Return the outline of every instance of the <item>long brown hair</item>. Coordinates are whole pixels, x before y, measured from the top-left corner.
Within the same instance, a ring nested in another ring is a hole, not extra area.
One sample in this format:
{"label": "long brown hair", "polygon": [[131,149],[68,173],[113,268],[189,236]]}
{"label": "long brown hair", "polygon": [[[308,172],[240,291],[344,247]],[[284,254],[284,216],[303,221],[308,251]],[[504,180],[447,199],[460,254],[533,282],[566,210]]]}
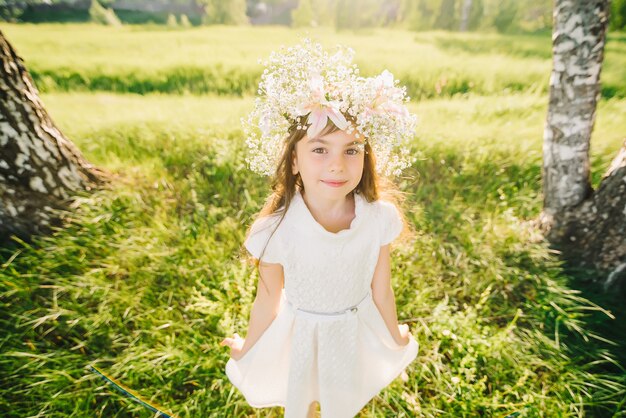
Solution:
{"label": "long brown hair", "polygon": [[[265,216],[276,215],[280,218],[264,247],[259,258],[264,254],[267,244],[286,215],[297,187],[302,190],[304,186],[299,173],[294,175],[292,171],[293,159],[297,143],[306,136],[306,129],[297,130],[297,122],[290,127],[284,143],[282,153],[271,181],[271,192],[261,210],[255,215],[255,219],[261,218]],[[367,140],[364,148],[365,154],[363,171],[361,180],[353,192],[357,192],[369,202],[373,202],[382,199],[395,204],[399,209],[403,224],[403,229],[401,235],[402,240],[414,236],[414,230],[407,221],[404,212],[405,196],[394,183],[387,178],[376,173],[376,158]],[[318,136],[322,136],[340,130],[329,120],[326,126]],[[259,270],[260,260],[249,257],[259,273],[260,281],[264,283]],[[246,239],[250,236],[251,224],[246,233]],[[242,247],[242,252],[246,251]]]}

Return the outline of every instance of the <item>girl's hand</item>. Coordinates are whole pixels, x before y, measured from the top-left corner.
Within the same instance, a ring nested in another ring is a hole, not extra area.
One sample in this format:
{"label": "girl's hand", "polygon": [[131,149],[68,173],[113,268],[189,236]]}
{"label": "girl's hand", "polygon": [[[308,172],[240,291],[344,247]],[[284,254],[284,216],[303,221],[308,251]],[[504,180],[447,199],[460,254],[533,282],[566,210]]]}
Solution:
{"label": "girl's hand", "polygon": [[410,341],[410,337],[412,334],[410,333],[408,324],[399,324],[398,326],[401,338],[402,339],[396,341],[399,345],[404,346],[408,345],[409,341]]}
{"label": "girl's hand", "polygon": [[245,340],[240,337],[238,333],[235,333],[233,338],[225,338],[220,344],[220,346],[230,346],[230,357],[237,361],[242,358],[245,353],[242,352],[242,350]]}

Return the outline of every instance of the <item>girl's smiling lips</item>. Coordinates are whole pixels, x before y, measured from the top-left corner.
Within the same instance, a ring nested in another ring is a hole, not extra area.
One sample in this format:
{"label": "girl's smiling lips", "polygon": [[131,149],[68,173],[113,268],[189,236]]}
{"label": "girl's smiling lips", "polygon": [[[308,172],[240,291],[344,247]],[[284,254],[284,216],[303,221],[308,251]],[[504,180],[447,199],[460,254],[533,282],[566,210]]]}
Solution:
{"label": "girl's smiling lips", "polygon": [[346,181],[330,181],[322,180],[322,182],[332,187],[339,187],[348,182]]}

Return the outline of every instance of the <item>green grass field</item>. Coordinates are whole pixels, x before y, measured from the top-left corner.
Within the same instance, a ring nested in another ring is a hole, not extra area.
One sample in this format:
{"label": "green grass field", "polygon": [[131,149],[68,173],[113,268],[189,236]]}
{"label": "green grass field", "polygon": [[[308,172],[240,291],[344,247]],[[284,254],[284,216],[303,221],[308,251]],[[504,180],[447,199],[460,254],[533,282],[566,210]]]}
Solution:
{"label": "green grass field", "polygon": [[[267,180],[246,171],[239,118],[251,109],[260,68],[256,62],[285,41],[305,33],[282,28],[198,28],[171,30],[155,26],[128,26],[116,29],[87,25],[1,25],[1,29],[31,69],[51,117],[92,163],[122,175],[120,182],[80,199],[66,226],[50,236],[0,249],[0,415],[8,417],[149,417],[153,414],[110,389],[87,368],[93,363],[146,397],[182,417],[280,417],[283,409],[251,409],[223,373],[229,352],[217,343],[236,331],[244,334],[258,279],[254,269],[241,259],[244,233],[268,192]],[[337,34],[320,28],[311,32],[327,46],[339,42],[353,46],[364,74],[390,69],[409,88],[420,123],[413,147],[420,158],[398,182],[409,195],[405,209],[417,232],[417,239],[394,247],[393,279],[400,319],[408,322],[421,347],[418,358],[408,369],[409,381],[396,380],[367,405],[360,417],[503,417],[518,411],[522,417],[626,417],[626,327],[616,299],[596,293],[583,273],[568,272],[528,222],[541,212],[541,153],[550,66],[550,37],[379,31]],[[610,34],[602,77],[604,84],[592,141],[593,186],[597,185],[624,138],[626,115],[626,35]]]}
{"label": "green grass field", "polygon": [[[2,26],[6,34],[20,49],[40,89],[45,92],[56,91],[97,90],[144,93],[150,92],[239,95],[254,94],[262,68],[257,62],[257,58],[266,58],[270,52],[287,39],[294,39],[308,33],[330,47],[339,42],[357,50],[355,60],[365,76],[386,67],[406,84],[410,95],[416,99],[449,96],[460,93],[492,94],[535,91],[547,93],[551,51],[550,36],[477,34],[454,35],[443,32],[414,33],[397,30],[379,29],[357,34],[348,32],[337,34],[326,29],[296,30],[285,28],[263,29],[263,42],[258,43],[258,28],[217,27],[213,28],[165,29],[161,26],[143,26],[131,25],[116,29],[91,25],[6,25]],[[606,49],[606,63],[603,70],[603,96],[624,98],[626,91],[626,34],[610,34]]]}

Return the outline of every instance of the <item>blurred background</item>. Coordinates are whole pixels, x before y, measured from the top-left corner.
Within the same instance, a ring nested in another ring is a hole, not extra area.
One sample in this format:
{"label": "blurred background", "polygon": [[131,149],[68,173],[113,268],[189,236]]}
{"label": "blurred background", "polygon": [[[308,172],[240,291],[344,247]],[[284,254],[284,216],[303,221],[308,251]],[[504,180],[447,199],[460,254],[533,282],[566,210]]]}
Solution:
{"label": "blurred background", "polygon": [[[111,24],[121,23],[151,23],[173,25],[237,24],[333,27],[337,29],[350,29],[374,27],[401,27],[420,31],[436,29],[454,31],[476,31],[492,29],[502,33],[521,32],[539,32],[551,29],[553,1],[547,0],[365,0],[169,0],[56,0],[2,1],[0,3],[0,17],[6,21],[19,22],[75,22],[98,21]],[[626,0],[613,0],[611,6],[611,30],[622,30],[626,22]]]}

